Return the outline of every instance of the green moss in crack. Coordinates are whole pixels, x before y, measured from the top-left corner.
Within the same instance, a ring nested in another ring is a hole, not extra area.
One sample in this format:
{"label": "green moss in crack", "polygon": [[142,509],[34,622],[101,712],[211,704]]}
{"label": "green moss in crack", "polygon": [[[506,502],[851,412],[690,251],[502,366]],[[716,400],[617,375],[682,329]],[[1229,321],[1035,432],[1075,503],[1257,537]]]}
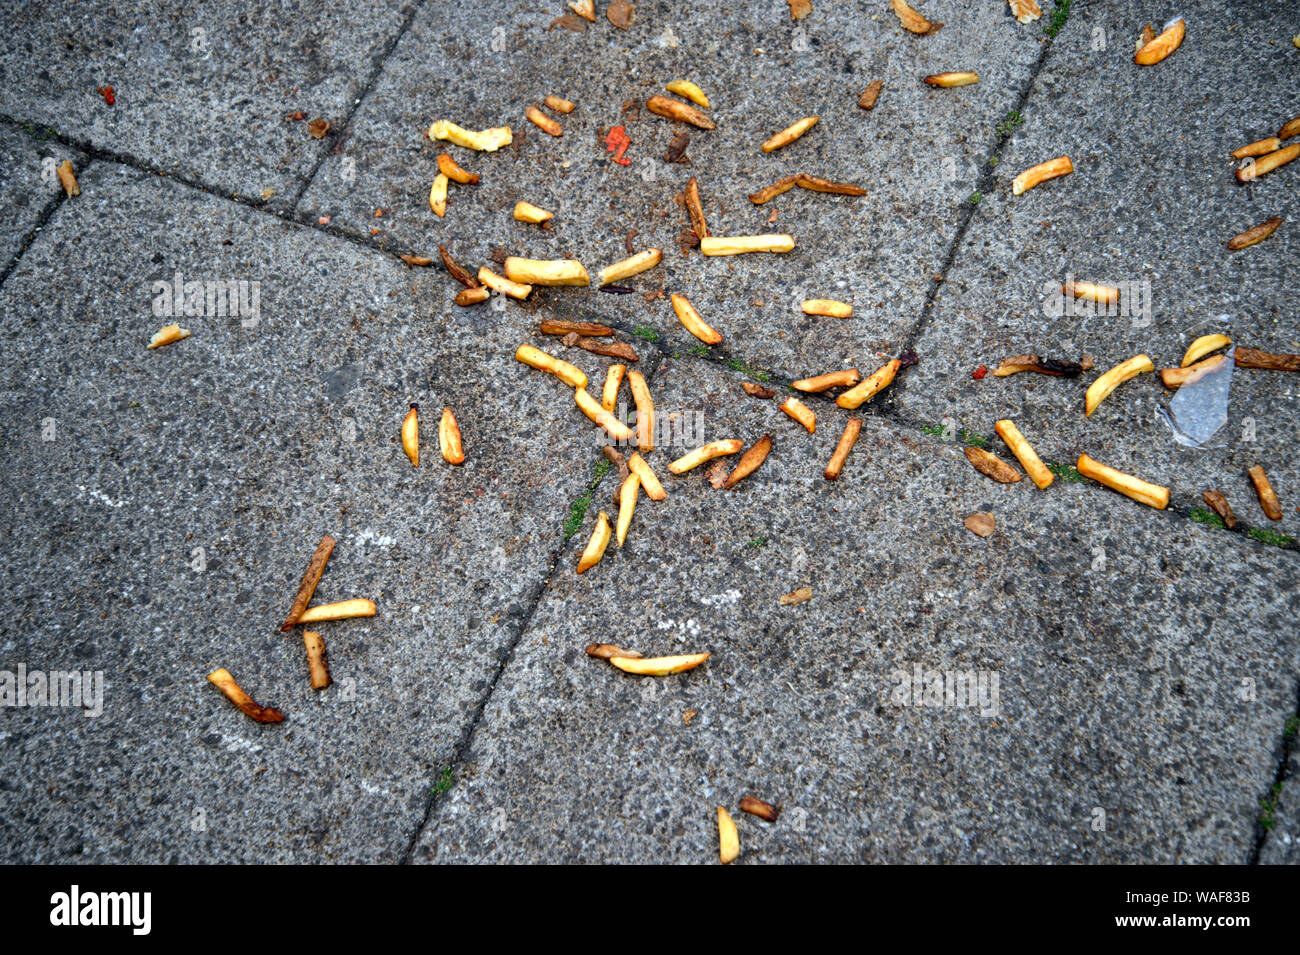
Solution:
{"label": "green moss in crack", "polygon": [[1044,28],[1044,32],[1048,37],[1055,38],[1067,21],[1070,13],[1071,0],[1055,0],[1049,21]]}
{"label": "green moss in crack", "polygon": [[1077,470],[1073,465],[1065,464],[1049,464],[1048,469],[1052,473],[1060,480],[1065,483],[1082,483],[1086,480]]}
{"label": "green moss in crack", "polygon": [[646,341],[652,343],[658,341],[659,337],[658,333],[646,326],[637,326],[633,331],[634,335],[641,338]]}
{"label": "green moss in crack", "polygon": [[602,457],[598,459],[593,470],[593,475],[586,487],[583,494],[573,501],[570,506],[569,515],[564,524],[562,538],[566,541],[580,530],[584,522],[587,511],[591,504],[594,490],[604,476],[611,470],[612,466],[608,460]]}
{"label": "green moss in crack", "polygon": [[1265,528],[1250,528],[1247,533],[1251,537],[1264,543],[1279,547],[1286,547],[1295,542],[1294,538],[1280,533],[1271,529]]}
{"label": "green moss in crack", "polygon": [[1195,507],[1189,513],[1189,518],[1195,522],[1215,527],[1222,528],[1226,526],[1224,520],[1216,513],[1208,509],[1200,507]]}

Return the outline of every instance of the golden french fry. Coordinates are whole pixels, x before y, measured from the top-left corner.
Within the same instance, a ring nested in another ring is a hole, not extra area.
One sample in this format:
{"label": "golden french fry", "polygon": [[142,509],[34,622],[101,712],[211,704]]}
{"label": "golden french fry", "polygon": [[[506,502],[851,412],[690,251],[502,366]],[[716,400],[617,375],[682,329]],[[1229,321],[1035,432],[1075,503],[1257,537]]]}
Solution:
{"label": "golden french fry", "polygon": [[181,328],[178,324],[172,324],[164,327],[153,335],[147,349],[150,350],[170,344],[190,336],[190,330]]}
{"label": "golden french fry", "polygon": [[590,22],[595,23],[596,19],[594,0],[572,0],[567,4],[572,11]]}
{"label": "golden french fry", "polygon": [[1231,345],[1231,338],[1222,334],[1211,334],[1199,337],[1189,346],[1181,362],[1181,367],[1187,367],[1213,352]]}
{"label": "golden french fry", "polygon": [[1086,454],[1081,454],[1076,463],[1076,468],[1079,474],[1103,484],[1135,500],[1157,509],[1167,508],[1170,494],[1167,488],[1144,481],[1099,463]]}
{"label": "golden french fry", "polygon": [[1163,32],[1137,50],[1134,57],[1134,62],[1139,65],[1153,65],[1160,62],[1174,52],[1181,44],[1184,38],[1186,27],[1185,21],[1180,18],[1166,26]]}
{"label": "golden french fry", "polygon": [[327,688],[332,682],[328,666],[328,657],[323,639],[319,633],[309,630],[303,632],[304,644],[309,668],[310,682],[312,689],[317,690]]}
{"label": "golden french fry", "polygon": [[708,98],[697,84],[688,80],[679,79],[671,82],[665,86],[668,91],[691,101],[697,105],[709,109],[711,105]]}
{"label": "golden french fry", "polygon": [[736,466],[723,484],[721,489],[730,489],[755,471],[767,459],[772,447],[772,438],[770,434],[765,434],[752,446],[742,454]]}
{"label": "golden french fry", "polygon": [[275,723],[284,721],[284,714],[275,708],[262,706],[256,703],[239,685],[226,668],[219,668],[208,675],[207,679],[221,690],[225,696],[250,718],[260,723]]}
{"label": "golden french fry", "polygon": [[724,807],[718,805],[717,812],[719,839],[719,856],[721,864],[728,864],[735,860],[740,854],[740,848],[738,834],[734,821]]}
{"label": "golden french fry", "polygon": [[669,464],[668,468],[671,473],[681,475],[710,460],[727,455],[738,453],[743,448],[743,442],[736,439],[724,439],[711,442],[685,455]]}
{"label": "golden french fry", "polygon": [[979,75],[973,71],[953,71],[929,75],[922,79],[929,85],[944,88],[954,88],[979,83]]}
{"label": "golden french fry", "polygon": [[590,282],[588,274],[580,262],[572,259],[556,260],[535,260],[512,256],[506,259],[504,267],[506,277],[512,281],[532,285],[572,287],[588,286]]}
{"label": "golden french fry", "polygon": [[621,485],[619,497],[619,511],[617,521],[617,544],[620,549],[623,545],[635,510],[638,493],[640,489],[640,478],[635,474],[629,474]]}
{"label": "golden french fry", "polygon": [[1243,168],[1237,170],[1235,174],[1239,181],[1244,182],[1252,181],[1262,175],[1290,162],[1300,155],[1300,142],[1272,152],[1250,162]]}
{"label": "golden french fry", "polygon": [[1284,140],[1300,134],[1300,117],[1296,117],[1284,124],[1278,133],[1278,138]]}
{"label": "golden french fry", "polygon": [[716,127],[713,121],[692,106],[660,95],[653,95],[647,99],[646,104],[648,111],[656,115],[674,120],[685,122],[705,130],[712,130]]}
{"label": "golden french fry", "polygon": [[776,823],[781,809],[777,806],[752,796],[744,796],[740,801],[739,806],[742,811],[757,816],[770,823]]}
{"label": "golden french fry", "polygon": [[568,100],[553,94],[548,94],[545,98],[545,103],[547,107],[557,112],[564,114],[570,113],[575,109],[575,104]]}
{"label": "golden french fry", "polygon": [[376,605],[372,600],[356,598],[308,608],[300,616],[297,623],[302,624],[363,617],[373,617],[376,613]]}
{"label": "golden french fry", "polygon": [[418,468],[419,458],[418,409],[418,404],[412,403],[401,427],[401,441],[403,449],[414,466]]}
{"label": "golden french fry", "polygon": [[536,369],[551,373],[569,386],[579,389],[585,388],[588,380],[586,374],[575,366],[565,361],[555,358],[531,345],[519,345],[515,355],[517,360]]}
{"label": "golden french fry", "polygon": [[529,105],[525,112],[526,117],[533,123],[549,135],[556,137],[562,136],[563,129],[558,122],[545,115],[535,106]]}
{"label": "golden french fry", "polygon": [[700,251],[707,256],[729,255],[761,252],[778,253],[787,253],[795,247],[794,238],[788,234],[764,234],[760,235],[720,237],[713,236],[702,237],[700,241]]}
{"label": "golden french fry", "polygon": [[524,201],[518,201],[514,207],[513,212],[513,218],[522,222],[537,224],[553,218],[553,213]]}
{"label": "golden french fry", "polygon": [[1020,24],[1027,24],[1041,17],[1043,12],[1034,0],[1009,0],[1009,5],[1012,13]]}
{"label": "golden french fry", "polygon": [[775,134],[761,145],[762,152],[769,153],[790,144],[798,139],[819,122],[819,116],[810,116],[801,119],[785,129]]}
{"label": "golden french fry", "polygon": [[1268,218],[1269,219],[1233,237],[1227,244],[1230,250],[1238,250],[1246,248],[1263,241],[1274,233],[1284,220],[1282,216]]}
{"label": "golden french fry", "polygon": [[492,152],[504,146],[509,145],[512,139],[512,133],[509,127],[492,128],[481,131],[471,131],[445,120],[440,120],[433,123],[426,133],[431,140],[446,140],[463,147],[480,151]]}
{"label": "golden french fry", "polygon": [[65,160],[56,167],[56,172],[67,197],[80,196],[80,189],[70,160]]}
{"label": "golden french fry", "polygon": [[649,658],[610,657],[609,663],[626,672],[637,675],[664,676],[684,672],[692,669],[709,659],[710,653],[701,653]]}
{"label": "golden french fry", "polygon": [[862,419],[850,417],[829,462],[824,471],[824,479],[829,480],[837,480],[860,434],[862,426]]}
{"label": "golden french fry", "polygon": [[628,470],[640,478],[641,485],[650,499],[657,501],[664,500],[668,495],[661,483],[648,464],[639,453],[633,453],[627,462]]}
{"label": "golden french fry", "polygon": [[288,616],[280,628],[281,632],[287,632],[297,623],[310,602],[333,549],[336,545],[335,539],[328,535],[324,535],[317,547],[302,578],[299,589]]}
{"label": "golden french fry", "polygon": [[608,369],[602,392],[601,407],[606,411],[612,413],[617,405],[617,398],[619,390],[627,370],[627,366],[622,364],[613,364]]}
{"label": "golden french fry", "polygon": [[836,401],[839,407],[852,410],[857,408],[880,392],[892,382],[902,365],[902,360],[893,359],[862,382],[839,396]]}
{"label": "golden french fry", "polygon": [[574,394],[576,404],[589,419],[601,427],[613,438],[618,441],[629,441],[633,436],[632,431],[611,413],[607,411],[582,387],[576,387]]}
{"label": "golden french fry", "polygon": [[1256,491],[1262,509],[1269,519],[1275,521],[1281,520],[1282,513],[1277,496],[1266,474],[1261,465],[1255,465],[1247,471]]}
{"label": "golden french fry", "polygon": [[1019,174],[1013,181],[1013,195],[1020,195],[1045,181],[1072,173],[1073,169],[1072,162],[1068,156],[1062,156],[1034,166]]}
{"label": "golden french fry", "polygon": [[439,153],[437,160],[437,165],[440,173],[444,175],[450,180],[462,184],[477,184],[480,180],[480,175],[464,170],[448,153]]}
{"label": "golden french fry", "polygon": [[601,510],[591,536],[580,558],[577,568],[577,573],[582,574],[600,562],[610,541],[612,534],[612,525],[606,512]]}
{"label": "golden french fry", "polygon": [[461,432],[454,414],[450,408],[444,408],[439,428],[440,448],[444,460],[451,464],[456,465],[462,464],[465,460],[463,449]]}
{"label": "golden french fry", "polygon": [[532,286],[528,284],[520,284],[493,272],[486,267],[481,267],[478,274],[478,279],[482,285],[508,296],[520,300],[525,299],[532,290]]}
{"label": "golden french fry", "polygon": [[931,22],[908,4],[905,0],[892,0],[891,7],[905,29],[919,35],[925,35],[937,32],[944,24]]}
{"label": "golden french fry", "polygon": [[607,661],[614,657],[633,658],[639,658],[643,655],[638,651],[626,649],[612,644],[598,644],[592,643],[585,648],[585,652],[589,655]]}
{"label": "golden french fry", "polygon": [[629,387],[637,410],[637,430],[638,450],[646,452],[654,450],[655,407],[644,376],[641,372],[633,370],[628,374]]}
{"label": "golden french fry", "polygon": [[1117,303],[1119,298],[1119,288],[1081,281],[1071,281],[1062,284],[1061,289],[1062,294],[1078,298],[1085,299],[1103,304],[1112,305]]}
{"label": "golden french fry", "polygon": [[982,473],[996,481],[1006,484],[1020,482],[1023,476],[1016,469],[993,454],[977,447],[969,446],[964,449],[964,453],[972,465]]}
{"label": "golden french fry", "polygon": [[474,288],[466,288],[457,293],[454,300],[457,305],[463,307],[481,303],[488,300],[491,294],[490,289],[485,286],[479,286]]}
{"label": "golden french fry", "polygon": [[662,258],[662,250],[655,248],[650,248],[605,268],[599,274],[599,285],[601,286],[628,278],[646,271],[658,265]]}
{"label": "golden french fry", "polygon": [[1269,137],[1251,143],[1232,151],[1231,156],[1238,159],[1261,156],[1280,149],[1282,145],[1281,137]]}
{"label": "golden french fry", "polygon": [[810,299],[802,302],[801,307],[804,313],[811,315],[825,316],[839,318],[850,318],[854,310],[850,304],[828,299]]}
{"label": "golden french fry", "polygon": [[1177,368],[1162,369],[1160,373],[1161,381],[1167,389],[1174,390],[1194,382],[1219,365],[1225,359],[1226,355],[1214,355],[1192,364]]}
{"label": "golden french fry", "polygon": [[811,393],[817,393],[825,391],[833,387],[850,387],[860,381],[860,375],[857,369],[849,369],[841,371],[832,372],[809,378],[794,381],[791,386],[797,390]]}
{"label": "golden french fry", "polygon": [[705,322],[694,307],[684,295],[672,294],[671,299],[675,312],[681,323],[689,332],[706,344],[711,345],[720,344],[723,340],[723,336]]}
{"label": "golden french fry", "polygon": [[790,395],[778,408],[807,429],[808,433],[815,433],[816,428],[815,417],[813,410],[796,398]]}
{"label": "golden french fry", "polygon": [[1090,416],[1099,404],[1119,385],[1141,373],[1154,371],[1154,367],[1149,357],[1144,354],[1140,354],[1121,363],[1103,374],[1090,385],[1086,393],[1085,415]]}
{"label": "golden french fry", "polygon": [[1044,464],[1013,422],[1008,419],[1002,419],[995,423],[995,431],[1007,445],[1039,489],[1045,489],[1054,482],[1055,476]]}

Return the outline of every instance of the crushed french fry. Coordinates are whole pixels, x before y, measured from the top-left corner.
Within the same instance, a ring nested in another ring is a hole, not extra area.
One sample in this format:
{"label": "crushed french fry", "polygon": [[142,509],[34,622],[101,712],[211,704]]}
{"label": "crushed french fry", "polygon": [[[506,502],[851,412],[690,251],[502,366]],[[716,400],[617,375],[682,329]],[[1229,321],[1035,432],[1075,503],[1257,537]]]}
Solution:
{"label": "crushed french fry", "polygon": [[815,433],[816,428],[815,415],[812,409],[795,397],[789,396],[778,408],[803,426],[810,433]]}
{"label": "crushed french fry", "polygon": [[295,626],[306,609],[315,591],[333,549],[336,545],[336,540],[329,535],[324,535],[318,545],[303,576],[294,602],[286,619],[280,628],[281,632],[287,632]]}
{"label": "crushed french fry", "polygon": [[446,140],[463,147],[480,151],[492,152],[510,144],[513,135],[509,127],[492,128],[481,131],[471,131],[445,120],[440,120],[433,123],[426,132],[430,140]]}
{"label": "crushed french fry", "polygon": [[1141,46],[1135,53],[1134,62],[1139,65],[1154,65],[1162,61],[1175,51],[1182,43],[1185,35],[1186,25],[1184,19],[1180,18],[1166,26],[1160,34]]}
{"label": "crushed french fry", "polygon": [[1154,371],[1154,366],[1149,357],[1144,354],[1140,354],[1131,358],[1112,368],[1094,381],[1086,391],[1085,415],[1089,416],[1119,385],[1142,373]]}
{"label": "crushed french fry", "polygon": [[599,563],[603,557],[612,536],[612,525],[607,513],[601,509],[591,536],[580,558],[577,568],[577,573],[582,574]]}
{"label": "crushed french fry", "polygon": [[374,602],[367,599],[355,598],[334,603],[310,607],[302,613],[297,622],[301,624],[365,617],[373,617],[376,613],[376,606]]}
{"label": "crushed french fry", "polygon": [[657,248],[650,248],[602,269],[599,275],[599,285],[602,286],[629,278],[646,271],[658,265],[662,259],[662,251]]}
{"label": "crushed french fry", "polygon": [[250,718],[261,723],[278,723],[284,720],[284,714],[275,708],[262,706],[256,703],[239,685],[226,668],[219,668],[208,675],[207,679],[221,690],[225,696]]}
{"label": "crushed french fry", "polygon": [[994,373],[994,377],[1004,377],[1023,372],[1032,372],[1051,376],[1075,378],[1084,370],[1081,363],[1065,360],[1042,358],[1036,355],[1019,355],[1003,359]]}
{"label": "crushed french fry", "polygon": [[668,83],[665,88],[670,92],[689,100],[699,106],[705,108],[710,108],[711,104],[707,96],[698,85],[691,81],[682,79],[678,79]]}
{"label": "crushed french fry", "polygon": [[592,643],[585,648],[585,652],[590,656],[607,661],[614,657],[631,658],[639,658],[643,655],[638,651],[626,649],[612,644],[600,644]]}
{"label": "crushed french fry", "polygon": [[641,484],[647,495],[651,500],[660,501],[666,499],[668,495],[661,483],[648,464],[639,453],[633,453],[627,462],[628,470],[640,478]]}
{"label": "crushed french fry", "polygon": [[1042,17],[1042,10],[1034,0],[1009,0],[1009,5],[1012,13],[1020,24],[1027,24]]}
{"label": "crushed french fry", "polygon": [[736,466],[723,484],[721,489],[730,489],[758,469],[767,458],[772,448],[772,438],[770,434],[765,434],[752,446],[742,454]]}
{"label": "crushed french fry", "polygon": [[856,384],[860,381],[860,375],[857,369],[847,369],[842,371],[827,373],[809,378],[797,380],[792,383],[792,387],[798,390],[809,393],[820,393],[834,387],[849,387]]}
{"label": "crushed french fry", "polygon": [[709,659],[710,653],[700,653],[648,658],[610,657],[609,662],[622,671],[636,675],[663,676],[681,673],[693,669]]}
{"label": "crushed french fry", "polygon": [[575,402],[581,411],[594,423],[600,426],[613,438],[618,441],[628,441],[632,439],[633,435],[632,431],[610,412],[606,411],[583,387],[576,387],[574,392]]}
{"label": "crushed french fry", "polygon": [[512,281],[530,285],[569,287],[581,287],[590,285],[588,273],[579,261],[572,259],[548,260],[535,260],[511,256],[505,260],[504,267],[506,277]]}
{"label": "crushed french fry", "polygon": [[524,201],[518,201],[513,209],[513,218],[522,222],[537,224],[553,218],[553,213]]}
{"label": "crushed french fry", "polygon": [[400,436],[403,449],[414,466],[418,468],[419,460],[418,404],[412,403],[401,427]]}
{"label": "crushed french fry", "polygon": [[575,108],[575,104],[568,100],[553,94],[548,94],[545,98],[545,103],[547,107],[562,114],[570,114]]}
{"label": "crushed french fry", "polygon": [[450,180],[462,184],[476,185],[480,180],[480,175],[464,170],[448,153],[439,153],[437,160],[437,166],[440,173],[444,175]]}
{"label": "crushed french fry", "polygon": [[439,427],[440,448],[443,458],[447,463],[455,465],[463,464],[465,460],[463,449],[461,432],[453,411],[449,408],[444,408]]}
{"label": "crushed french fry", "polygon": [[525,299],[532,292],[532,284],[521,284],[499,275],[493,272],[485,266],[480,268],[477,279],[485,286],[500,293],[519,300]]}
{"label": "crushed french fry", "polygon": [[303,633],[305,651],[307,656],[311,689],[318,690],[327,688],[332,682],[329,670],[327,653],[323,639],[319,633],[308,630]]}
{"label": "crushed french fry", "polygon": [[849,455],[857,441],[862,428],[862,418],[850,417],[829,462],[824,471],[824,479],[829,480],[837,480],[841,473]]}
{"label": "crushed french fry", "polygon": [[1021,482],[1023,475],[1012,466],[990,452],[974,446],[969,446],[964,449],[965,456],[976,469],[985,475],[1000,483],[1007,484]]}
{"label": "crushed french fry", "polygon": [[553,319],[545,319],[539,323],[538,329],[542,335],[551,335],[566,336],[571,333],[576,333],[583,336],[602,337],[614,336],[615,332],[613,328],[599,323]]}
{"label": "crushed french fry", "polygon": [[740,452],[743,446],[743,442],[736,439],[724,439],[711,442],[679,458],[668,465],[669,471],[676,475],[681,475],[706,462],[716,458]]}
{"label": "crushed french fry", "polygon": [[694,307],[684,295],[673,293],[670,298],[675,312],[681,323],[689,332],[707,345],[717,345],[723,341],[723,336],[705,322]]}
{"label": "crushed french fry", "polygon": [[629,388],[637,409],[637,434],[638,450],[647,453],[654,450],[655,408],[645,377],[641,372],[633,370],[628,375]]}
{"label": "crushed french fry", "polygon": [[1201,336],[1192,342],[1185,353],[1181,362],[1181,367],[1186,367],[1195,363],[1204,357],[1214,352],[1231,345],[1231,337],[1220,333]]}
{"label": "crushed french fry", "polygon": [[913,8],[904,0],[891,0],[891,6],[903,27],[910,32],[919,35],[927,35],[937,32],[944,24],[932,22]]}
{"label": "crushed french fry", "polygon": [[70,160],[65,160],[56,166],[57,175],[67,197],[75,197],[80,195],[80,189]]}
{"label": "crushed french fry", "polygon": [[1012,186],[1013,195],[1018,196],[1044,182],[1073,172],[1073,166],[1069,156],[1062,156],[1029,168],[1015,177]]}
{"label": "crushed french fry", "polygon": [[855,410],[891,384],[903,363],[900,359],[893,359],[862,382],[839,396],[836,401],[837,406],[850,410]]}
{"label": "crushed french fry", "polygon": [[592,23],[596,23],[596,15],[595,11],[594,0],[571,0],[568,4],[569,8],[576,14]]}
{"label": "crushed french fry", "polygon": [[810,315],[833,317],[842,319],[851,317],[853,313],[852,304],[826,299],[810,299],[802,302],[801,307],[803,312]]}
{"label": "crushed french fry", "polygon": [[1168,506],[1170,494],[1167,488],[1144,481],[1099,463],[1086,454],[1081,454],[1076,463],[1076,469],[1081,476],[1097,481],[1135,500],[1157,509],[1164,509]]}
{"label": "crushed french fry", "polygon": [[622,483],[619,494],[619,509],[616,532],[617,542],[619,549],[623,547],[636,506],[638,494],[640,489],[640,478],[635,474],[629,474]]}
{"label": "crushed french fry", "polygon": [[649,112],[665,118],[688,123],[702,129],[709,130],[715,129],[715,123],[693,106],[659,95],[653,95],[647,99],[646,106]]}
{"label": "crushed french fry", "polygon": [[465,307],[484,302],[490,298],[491,290],[484,286],[480,286],[473,288],[466,288],[457,293],[454,300],[456,305]]}
{"label": "crushed french fry", "polygon": [[818,116],[809,116],[801,119],[767,139],[761,146],[763,153],[769,153],[795,142],[820,121]]}
{"label": "crushed french fry", "polygon": [[702,237],[700,241],[700,251],[707,256],[716,256],[764,252],[771,253],[788,253],[795,247],[794,238],[788,234],[764,234],[758,235],[719,237],[714,236]]}
{"label": "crushed french fry", "polygon": [[1055,476],[1043,463],[1035,451],[1010,419],[1002,419],[995,423],[995,431],[1007,445],[1039,489],[1045,489],[1053,483]]}
{"label": "crushed french fry", "polygon": [[627,370],[627,366],[622,364],[612,364],[608,369],[602,390],[601,407],[606,411],[612,413],[617,406],[617,399],[619,390]]}
{"label": "crushed french fry", "polygon": [[1265,514],[1270,520],[1279,521],[1283,516],[1278,498],[1262,466],[1256,465],[1248,469],[1248,474],[1251,479],[1257,494],[1261,507]]}
{"label": "crushed french fry", "polygon": [[440,217],[445,216],[447,203],[448,185],[449,180],[447,175],[440,173],[434,179],[429,196],[429,204],[432,211]]}
{"label": "crushed french fry", "polygon": [[536,369],[553,374],[566,384],[576,389],[584,389],[588,381],[586,374],[580,369],[566,361],[555,358],[534,346],[523,344],[517,350],[515,356],[517,360]]}
{"label": "crushed french fry", "polygon": [[153,335],[147,349],[152,350],[184,339],[190,336],[190,330],[181,328],[178,324],[172,324],[164,327]]}

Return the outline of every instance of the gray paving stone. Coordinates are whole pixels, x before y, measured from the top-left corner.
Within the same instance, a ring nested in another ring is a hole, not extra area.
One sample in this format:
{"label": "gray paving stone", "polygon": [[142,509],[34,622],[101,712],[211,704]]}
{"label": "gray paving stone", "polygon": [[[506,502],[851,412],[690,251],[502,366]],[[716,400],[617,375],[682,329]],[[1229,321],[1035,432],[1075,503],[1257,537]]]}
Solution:
{"label": "gray paving stone", "polygon": [[[1271,785],[1278,731],[1294,708],[1300,642],[1290,624],[1298,604],[1295,555],[1261,549],[1090,486],[998,486],[976,474],[956,449],[871,417],[839,483],[826,483],[820,473],[844,422],[843,414],[821,402],[817,434],[808,437],[773,406],[741,395],[734,377],[691,359],[666,362],[653,386],[663,407],[703,409],[709,438],[774,434],[775,447],[765,466],[733,492],[713,491],[699,473],[667,479],[668,501],[639,505],[626,546],[580,577],[571,571],[582,541],[573,539],[490,702],[452,791],[438,805],[414,855],[419,861],[715,861],[715,805],[726,805],[738,816],[745,861],[1244,862],[1254,847],[1256,800]],[[997,716],[966,707],[895,706],[895,672],[922,669],[989,671],[1000,679]],[[654,654],[709,650],[713,658],[691,673],[660,680],[624,675],[582,653],[590,641],[610,641]],[[735,811],[744,793],[785,805],[774,827]],[[979,509],[995,513],[999,529],[985,540],[962,528],[963,517]],[[781,607],[778,597],[805,585],[815,590],[811,602]]]}
{"label": "gray paving stone", "polygon": [[0,123],[0,219],[8,226],[0,241],[0,276],[8,271],[16,256],[33,235],[40,222],[63,192],[54,169],[61,161],[72,160],[75,168],[82,166],[82,156],[51,140],[45,132],[36,128],[24,129]]}
{"label": "gray paving stone", "polygon": [[[0,13],[0,68],[7,79],[0,92],[0,112],[20,121],[50,126],[66,137],[206,186],[281,208],[290,206],[309,174],[337,137],[313,140],[304,122],[285,120],[297,110],[340,126],[387,46],[399,31],[410,5],[399,0],[285,2],[254,9],[238,4],[127,2],[104,8],[62,0],[38,5],[7,5]],[[96,89],[112,85],[117,102],[110,108]]]}
{"label": "gray paving stone", "polygon": [[1296,731],[1294,723],[1289,723],[1287,729],[1292,737],[1291,752],[1285,768],[1284,778],[1277,783],[1280,787],[1275,796],[1272,792],[1265,794],[1263,798],[1271,803],[1276,798],[1272,811],[1273,825],[1267,834],[1260,853],[1259,861],[1263,864],[1274,865],[1283,864],[1300,865],[1300,793],[1297,782],[1300,777],[1300,748],[1296,747],[1294,739]]}

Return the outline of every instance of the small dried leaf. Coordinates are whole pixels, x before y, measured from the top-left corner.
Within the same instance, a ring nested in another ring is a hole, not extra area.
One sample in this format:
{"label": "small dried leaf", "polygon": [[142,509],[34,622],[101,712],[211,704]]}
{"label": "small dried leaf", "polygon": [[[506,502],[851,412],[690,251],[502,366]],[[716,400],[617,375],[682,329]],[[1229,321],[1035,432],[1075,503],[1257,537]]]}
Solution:
{"label": "small dried leaf", "polygon": [[634,5],[626,0],[614,0],[607,9],[607,18],[613,26],[621,30],[626,30],[634,23]]}

